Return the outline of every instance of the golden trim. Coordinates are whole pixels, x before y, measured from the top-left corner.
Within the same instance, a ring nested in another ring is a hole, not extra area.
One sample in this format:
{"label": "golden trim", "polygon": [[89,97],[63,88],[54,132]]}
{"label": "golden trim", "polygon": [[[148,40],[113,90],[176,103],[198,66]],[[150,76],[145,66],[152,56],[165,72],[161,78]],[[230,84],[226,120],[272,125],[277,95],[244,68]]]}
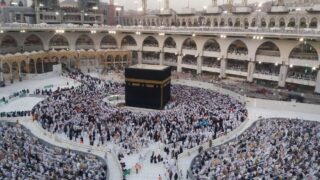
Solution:
{"label": "golden trim", "polygon": [[157,84],[162,85],[168,81],[171,81],[171,77],[168,77],[168,78],[162,81],[152,80],[139,79],[133,78],[125,78],[125,80],[126,82],[139,83],[153,84]]}
{"label": "golden trim", "polygon": [[130,85],[135,86],[141,86],[141,84],[137,83],[133,83]]}

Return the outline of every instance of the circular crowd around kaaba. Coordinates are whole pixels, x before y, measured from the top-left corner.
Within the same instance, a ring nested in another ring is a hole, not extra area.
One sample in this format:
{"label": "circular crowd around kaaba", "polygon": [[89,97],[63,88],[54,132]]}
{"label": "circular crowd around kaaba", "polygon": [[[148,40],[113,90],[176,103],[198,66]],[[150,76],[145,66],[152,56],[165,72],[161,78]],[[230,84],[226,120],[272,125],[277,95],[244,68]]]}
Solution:
{"label": "circular crowd around kaaba", "polygon": [[[163,153],[153,152],[150,158],[150,163],[164,163],[169,179],[183,178],[181,173],[170,165],[171,160],[176,162],[179,155],[188,149],[199,148],[199,154],[193,159],[189,173],[184,178],[199,179],[205,178],[220,179],[252,179],[258,177],[264,179],[295,178],[299,179],[320,177],[319,171],[320,167],[320,124],[316,122],[284,119],[267,119],[258,121],[235,139],[222,145],[203,150],[202,145],[226,134],[234,130],[247,121],[248,112],[244,104],[233,97],[202,88],[175,84],[171,86],[171,99],[163,111],[132,111],[128,109],[110,105],[102,100],[113,95],[123,95],[125,90],[124,84],[118,82],[106,81],[84,74],[79,71],[73,71],[68,73],[68,77],[76,81],[81,82],[80,86],[61,89],[47,92],[48,97],[36,105],[31,112],[35,121],[39,123],[43,129],[53,134],[61,135],[75,142],[92,146],[107,147],[111,144],[116,146],[118,154],[118,159],[121,163],[123,172],[127,172],[128,168],[123,160],[128,156],[139,153],[157,143],[163,144]],[[79,154],[73,151],[49,146],[34,137],[18,124],[12,124],[0,123],[1,133],[0,176],[8,179],[25,178],[43,179],[54,178],[105,179],[108,173],[106,164],[96,156],[83,153]],[[64,161],[65,157],[69,161]]]}

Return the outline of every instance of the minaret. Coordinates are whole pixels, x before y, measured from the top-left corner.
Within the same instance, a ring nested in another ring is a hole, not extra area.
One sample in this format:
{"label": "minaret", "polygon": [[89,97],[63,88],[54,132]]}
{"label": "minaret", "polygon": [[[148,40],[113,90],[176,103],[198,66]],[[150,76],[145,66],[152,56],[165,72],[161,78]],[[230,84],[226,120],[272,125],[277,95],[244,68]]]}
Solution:
{"label": "minaret", "polygon": [[284,1],[282,0],[278,0],[278,6],[284,6]]}
{"label": "minaret", "polygon": [[165,0],[165,9],[168,10],[170,9],[169,2],[169,0]]}
{"label": "minaret", "polygon": [[147,10],[147,0],[142,0],[142,5],[143,13],[146,14]]}
{"label": "minaret", "polygon": [[247,0],[242,0],[242,4],[243,6],[247,6],[248,4],[247,5]]}
{"label": "minaret", "polygon": [[212,0],[212,6],[215,7],[218,5],[217,2],[217,0]]}
{"label": "minaret", "polygon": [[227,0],[227,4],[229,5],[233,5],[233,0]]}
{"label": "minaret", "polygon": [[231,12],[233,5],[233,0],[227,0],[227,8],[229,12]]}

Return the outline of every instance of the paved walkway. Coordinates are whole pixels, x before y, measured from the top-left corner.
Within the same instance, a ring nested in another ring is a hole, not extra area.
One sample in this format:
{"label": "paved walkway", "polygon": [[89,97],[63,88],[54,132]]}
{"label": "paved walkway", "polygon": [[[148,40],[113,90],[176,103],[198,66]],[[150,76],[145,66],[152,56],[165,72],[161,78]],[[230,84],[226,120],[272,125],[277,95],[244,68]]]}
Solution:
{"label": "paved walkway", "polygon": [[[108,166],[110,175],[109,180],[122,180],[122,174],[120,164],[112,150],[105,148],[97,147],[93,147],[86,145],[80,145],[79,143],[71,142],[65,138],[61,138],[55,135],[50,134],[40,127],[40,126],[37,122],[33,122],[28,118],[19,118],[20,123],[31,131],[35,136],[48,142],[56,146],[72,149],[84,152],[89,152],[104,158],[106,153],[108,158],[106,159]],[[214,140],[212,145],[214,146],[222,144],[234,138],[242,133],[256,121],[262,117],[271,117],[294,118],[319,121],[320,119],[320,114],[304,113],[298,112],[273,110],[271,107],[262,109],[253,105],[251,102],[247,107],[249,114],[248,120],[235,130],[224,136]],[[164,180],[165,167],[161,164],[150,164],[149,159],[152,151],[148,151],[144,154],[146,158],[142,163],[142,171],[138,174],[133,173],[127,178],[131,180],[157,180],[158,175],[161,174]],[[245,103],[245,98],[233,92],[216,87],[208,83],[184,80],[172,80],[173,84],[180,84],[205,88],[217,91],[221,93],[227,93]],[[182,171],[184,175],[181,179],[185,179],[187,170],[190,166],[191,161],[197,154],[198,147],[186,151],[178,157],[178,166]],[[12,119],[3,119],[1,120],[15,121],[18,119],[16,118]],[[201,146],[208,149],[208,142]],[[23,104],[19,105],[23,107]]]}

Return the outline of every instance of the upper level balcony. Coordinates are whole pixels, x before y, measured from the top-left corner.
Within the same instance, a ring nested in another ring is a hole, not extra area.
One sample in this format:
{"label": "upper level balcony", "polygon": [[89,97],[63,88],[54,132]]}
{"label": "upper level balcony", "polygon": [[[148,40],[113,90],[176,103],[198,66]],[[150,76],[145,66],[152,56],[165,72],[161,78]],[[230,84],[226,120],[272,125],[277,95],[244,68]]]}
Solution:
{"label": "upper level balcony", "polygon": [[244,53],[238,53],[234,52],[232,53],[228,53],[228,57],[226,58],[231,59],[240,60],[247,61],[248,59],[248,55]]}
{"label": "upper level balcony", "polygon": [[[7,31],[16,31],[18,32],[22,30],[29,31],[51,31],[57,29],[62,29],[68,31],[74,31],[87,32],[93,30],[100,32],[112,31],[136,33],[137,31],[145,33],[153,33],[157,34],[161,32],[168,34],[184,34],[184,35],[193,33],[199,35],[210,35],[214,34],[230,36],[234,35],[243,37],[259,35],[277,37],[298,37],[313,38],[320,37],[320,29],[313,29],[287,28],[276,29],[272,28],[263,28],[247,29],[239,27],[227,27],[229,28],[221,27],[182,27],[184,28],[176,27],[153,27],[145,26],[147,27],[135,26],[117,26],[97,25],[93,26],[87,25],[63,24],[35,24],[17,23],[12,24],[4,24],[0,25],[0,30]],[[94,23],[94,21],[91,22]]]}

